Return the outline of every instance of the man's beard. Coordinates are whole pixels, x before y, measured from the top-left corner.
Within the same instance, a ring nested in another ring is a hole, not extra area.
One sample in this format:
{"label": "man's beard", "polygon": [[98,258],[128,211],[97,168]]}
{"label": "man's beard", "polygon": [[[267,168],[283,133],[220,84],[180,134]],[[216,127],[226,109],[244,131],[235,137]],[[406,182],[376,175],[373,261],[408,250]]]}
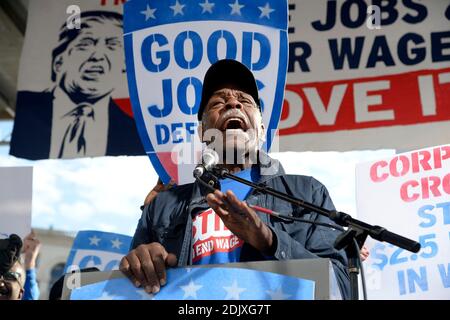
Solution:
{"label": "man's beard", "polygon": [[244,165],[247,164],[256,163],[257,159],[258,149],[258,137],[254,135],[257,134],[251,129],[243,134],[228,134],[225,132],[224,140],[225,138],[223,149],[223,163],[226,164]]}

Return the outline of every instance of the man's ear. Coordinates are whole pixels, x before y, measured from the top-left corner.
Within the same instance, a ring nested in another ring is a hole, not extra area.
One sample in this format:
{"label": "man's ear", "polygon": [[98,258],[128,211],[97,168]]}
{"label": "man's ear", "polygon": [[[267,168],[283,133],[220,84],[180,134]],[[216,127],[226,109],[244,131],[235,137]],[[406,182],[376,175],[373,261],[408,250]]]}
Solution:
{"label": "man's ear", "polygon": [[263,122],[262,123],[262,119],[261,122],[260,130],[259,134],[260,136],[258,138],[261,143],[264,143],[266,141],[266,137],[265,126]]}
{"label": "man's ear", "polygon": [[24,290],[25,289],[21,288],[19,294],[18,299],[21,300],[23,299],[24,294]]}
{"label": "man's ear", "polygon": [[62,54],[60,54],[54,59],[52,69],[53,67],[53,71],[55,74],[59,74],[61,70],[61,68],[63,64],[63,59]]}
{"label": "man's ear", "polygon": [[263,136],[264,139],[266,134],[265,130],[266,132],[265,126],[262,120],[261,121],[261,133]]}

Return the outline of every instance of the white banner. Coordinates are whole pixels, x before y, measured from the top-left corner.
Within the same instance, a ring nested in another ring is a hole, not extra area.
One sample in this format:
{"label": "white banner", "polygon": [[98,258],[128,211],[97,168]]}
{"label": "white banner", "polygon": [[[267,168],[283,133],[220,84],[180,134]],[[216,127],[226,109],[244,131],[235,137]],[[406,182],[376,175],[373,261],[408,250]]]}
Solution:
{"label": "white banner", "polygon": [[290,16],[288,77],[285,95],[285,104],[279,125],[280,151],[340,151],[387,148],[412,150],[450,142],[450,3],[446,1],[372,1],[368,0],[354,1],[326,1],[290,0],[289,11]]}
{"label": "white banner", "polygon": [[[343,151],[361,149],[391,148],[407,150],[448,143],[450,136],[450,9],[447,1],[381,1],[359,0],[327,1],[289,0],[289,54],[287,80],[283,109],[279,125],[279,151]],[[126,80],[121,29],[114,25],[114,14],[122,15],[124,0],[31,0],[28,13],[28,21],[19,74],[16,116],[11,143],[11,154],[30,159],[57,158],[126,154],[131,155],[145,153],[135,128]],[[206,0],[170,3],[154,2],[138,11],[149,23],[157,17],[182,19],[191,10],[201,10],[197,17],[205,16],[220,7]],[[219,5],[236,18],[241,8],[255,7],[261,21],[276,18],[277,13],[270,1],[256,0],[250,4],[243,0],[229,0]],[[81,35],[88,31],[97,36],[84,38],[77,37],[66,46],[74,29],[64,33],[64,25],[76,26],[78,20],[81,24]],[[88,47],[89,60],[68,53]],[[145,83],[139,82],[150,94],[160,95],[160,91]],[[89,19],[100,19],[86,28],[83,13]],[[185,31],[185,24],[180,24],[172,30],[175,34]],[[118,41],[106,43],[112,30]],[[269,75],[259,79],[266,84],[273,80]],[[99,18],[98,12],[108,12],[106,18]],[[90,100],[96,102],[87,106],[83,103]],[[220,26],[214,22],[209,27],[214,28]],[[115,45],[119,49],[109,53]],[[187,130],[195,132],[191,125]],[[220,56],[226,53],[221,49]]]}
{"label": "white banner", "polygon": [[365,264],[367,271],[368,295],[370,299],[450,299],[450,144],[421,150],[399,154],[389,158],[357,165],[356,172],[358,218],[373,225],[379,225],[391,231],[421,243],[421,250],[417,253],[412,253],[384,242],[368,241],[370,255]]}

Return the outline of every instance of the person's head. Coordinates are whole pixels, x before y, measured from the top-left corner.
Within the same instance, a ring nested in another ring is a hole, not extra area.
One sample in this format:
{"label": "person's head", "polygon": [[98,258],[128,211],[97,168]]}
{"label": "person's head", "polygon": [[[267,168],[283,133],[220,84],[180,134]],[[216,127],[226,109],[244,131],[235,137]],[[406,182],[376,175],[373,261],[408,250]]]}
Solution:
{"label": "person's head", "polygon": [[16,235],[12,235],[7,239],[0,240],[0,300],[21,300],[24,292],[25,276],[25,271],[19,261],[20,251],[22,247],[22,240]]}
{"label": "person's head", "polygon": [[123,18],[121,14],[115,12],[101,11],[87,11],[80,15],[80,28],[69,29],[66,24],[61,27],[59,38],[59,43],[52,53],[52,80],[58,85],[77,103],[82,101],[97,100],[109,94],[114,90],[113,83],[124,76],[125,72],[122,40]]}
{"label": "person's head", "polygon": [[242,156],[255,155],[264,141],[265,131],[260,106],[258,91],[255,79],[251,71],[244,65],[234,60],[225,59],[217,62],[210,67],[204,76],[202,95],[198,116],[200,122],[199,131],[201,141],[212,144],[216,150],[222,148],[223,153],[227,155],[225,160],[238,161],[242,160]]}
{"label": "person's head", "polygon": [[[62,298],[65,279],[66,274],[64,274],[52,285],[49,294],[49,300],[61,300]],[[78,271],[82,273],[85,272],[96,272],[101,271],[97,268],[95,267],[91,267],[89,268],[85,268]]]}
{"label": "person's head", "polygon": [[25,271],[23,267],[18,260],[9,270],[0,276],[0,300],[21,300],[23,296],[24,292],[25,279],[26,275]]}

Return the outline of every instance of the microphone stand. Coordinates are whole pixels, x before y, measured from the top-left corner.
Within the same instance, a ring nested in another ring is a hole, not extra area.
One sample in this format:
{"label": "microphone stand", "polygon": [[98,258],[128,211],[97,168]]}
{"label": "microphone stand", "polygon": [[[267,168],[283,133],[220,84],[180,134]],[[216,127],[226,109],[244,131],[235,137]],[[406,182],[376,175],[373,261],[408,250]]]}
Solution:
{"label": "microphone stand", "polygon": [[329,218],[342,227],[348,227],[347,230],[337,237],[334,246],[337,250],[345,249],[349,262],[349,271],[351,291],[351,300],[359,300],[358,282],[359,266],[359,251],[368,236],[376,240],[389,243],[409,251],[416,253],[420,250],[421,245],[417,242],[394,233],[380,226],[374,226],[353,218],[349,215],[343,212],[324,208],[294,197],[269,187],[262,183],[258,184],[246,180],[229,173],[228,169],[220,168],[215,168],[211,173],[221,178],[228,178],[246,185],[262,193],[270,195],[288,202],[295,205],[311,210]]}

